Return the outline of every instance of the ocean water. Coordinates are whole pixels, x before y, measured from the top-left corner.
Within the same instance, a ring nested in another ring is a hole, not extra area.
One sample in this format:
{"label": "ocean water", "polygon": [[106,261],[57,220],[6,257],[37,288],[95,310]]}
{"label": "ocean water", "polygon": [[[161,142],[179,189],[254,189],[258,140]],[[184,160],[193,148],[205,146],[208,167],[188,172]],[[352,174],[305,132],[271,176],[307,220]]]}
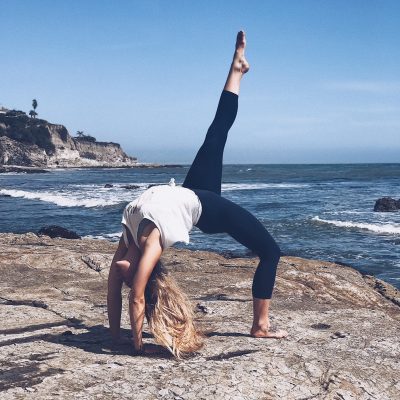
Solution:
{"label": "ocean water", "polygon": [[[284,254],[343,263],[354,267],[364,273],[374,274],[400,288],[400,212],[388,213],[373,213],[374,200],[384,196],[400,198],[400,164],[288,165],[224,165],[222,195],[251,211],[264,225],[277,241]],[[0,174],[0,231],[17,233],[34,232],[46,225],[55,224],[71,229],[83,236],[118,240],[121,233],[120,221],[124,206],[145,190],[149,184],[165,184],[173,177],[178,185],[183,182],[189,166],[145,169],[87,169],[57,170],[47,174]],[[191,233],[191,243],[187,245],[178,243],[176,247],[224,252],[236,256],[249,255],[248,250],[226,234],[205,235],[195,227]],[[138,189],[131,190],[121,187],[128,184],[140,185]],[[112,184],[113,188],[104,188],[106,183]]]}

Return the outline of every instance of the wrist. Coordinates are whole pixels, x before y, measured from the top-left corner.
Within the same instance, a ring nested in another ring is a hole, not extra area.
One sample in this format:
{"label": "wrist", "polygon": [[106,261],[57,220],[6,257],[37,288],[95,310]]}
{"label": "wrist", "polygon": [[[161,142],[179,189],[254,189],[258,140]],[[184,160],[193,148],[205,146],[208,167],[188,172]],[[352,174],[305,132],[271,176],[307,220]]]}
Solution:
{"label": "wrist", "polygon": [[140,355],[144,354],[144,347],[142,343],[140,346],[138,346],[134,344],[133,349],[133,354],[136,355]]}
{"label": "wrist", "polygon": [[138,343],[137,341],[133,339],[132,342],[133,342],[133,346],[135,351],[139,351],[143,350],[143,343],[142,341]]}

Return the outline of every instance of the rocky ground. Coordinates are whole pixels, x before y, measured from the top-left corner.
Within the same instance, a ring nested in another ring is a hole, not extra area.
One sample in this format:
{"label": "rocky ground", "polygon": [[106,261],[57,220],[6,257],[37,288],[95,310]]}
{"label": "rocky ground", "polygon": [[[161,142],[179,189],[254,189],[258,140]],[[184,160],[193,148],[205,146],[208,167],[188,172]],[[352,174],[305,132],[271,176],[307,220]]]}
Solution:
{"label": "rocky ground", "polygon": [[[105,241],[53,239],[31,235],[0,234],[0,399],[9,399],[289,399],[400,399],[399,333],[400,323],[400,297],[396,289],[372,277],[364,277],[353,269],[326,262],[284,257],[280,262],[272,312],[272,321],[277,327],[287,329],[291,335],[286,340],[256,339],[249,336],[252,308],[250,288],[257,259],[230,259],[208,252],[168,249],[163,257],[168,268],[192,299],[198,322],[207,332],[206,347],[192,359],[176,361],[163,351],[153,356],[132,357],[128,348],[112,348],[107,331],[106,292],[107,271],[116,244]],[[129,323],[124,297],[123,325],[127,336]],[[153,340],[145,326],[145,341],[151,344]]]}

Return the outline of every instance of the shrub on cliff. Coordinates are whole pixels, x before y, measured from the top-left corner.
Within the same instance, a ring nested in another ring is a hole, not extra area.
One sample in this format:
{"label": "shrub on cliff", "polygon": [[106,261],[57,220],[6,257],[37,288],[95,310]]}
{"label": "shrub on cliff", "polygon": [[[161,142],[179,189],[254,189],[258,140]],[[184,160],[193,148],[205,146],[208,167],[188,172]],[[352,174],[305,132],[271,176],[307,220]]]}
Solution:
{"label": "shrub on cliff", "polygon": [[80,142],[90,142],[94,143],[96,142],[96,138],[92,136],[88,135],[86,135],[82,133],[82,135],[78,137],[75,137],[74,139]]}

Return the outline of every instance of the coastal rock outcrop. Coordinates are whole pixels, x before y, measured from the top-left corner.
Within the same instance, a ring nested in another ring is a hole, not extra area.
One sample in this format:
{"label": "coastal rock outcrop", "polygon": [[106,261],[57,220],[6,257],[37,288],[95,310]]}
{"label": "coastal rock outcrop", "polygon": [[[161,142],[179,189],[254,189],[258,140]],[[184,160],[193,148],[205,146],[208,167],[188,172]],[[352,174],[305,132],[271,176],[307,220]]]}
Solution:
{"label": "coastal rock outcrop", "polygon": [[8,165],[36,167],[40,167],[47,166],[47,156],[45,150],[34,144],[28,144],[16,141],[9,138],[5,136],[0,136],[0,165]]}
{"label": "coastal rock outcrop", "polygon": [[400,199],[396,200],[390,197],[384,197],[377,200],[374,206],[374,211],[379,212],[391,212],[395,211],[400,210]]}
{"label": "coastal rock outcrop", "polygon": [[60,226],[54,225],[49,225],[51,226],[46,226],[41,228],[38,232],[38,236],[44,235],[48,236],[51,238],[56,238],[56,237],[68,239],[79,239],[81,238],[76,232],[72,231]]}
{"label": "coastal rock outcrop", "polygon": [[29,118],[23,111],[4,111],[0,112],[0,164],[7,165],[38,167],[128,167],[137,165],[137,159],[129,156],[122,150],[119,144],[110,142],[98,142],[87,136],[77,137],[72,137],[63,125],[50,123],[44,119]]}
{"label": "coastal rock outcrop", "polygon": [[[24,235],[0,234],[0,322],[0,390],[2,399],[95,399],[182,399],[186,400],[217,399],[288,399],[400,399],[400,366],[398,362],[400,319],[397,289],[375,278],[363,276],[354,269],[327,262],[285,256],[280,260],[271,312],[272,326],[289,330],[289,337],[283,340],[256,339],[249,336],[252,314],[251,284],[258,260],[254,258],[226,258],[215,253],[169,248],[163,254],[164,264],[192,301],[198,325],[203,328],[207,336],[205,348],[191,358],[183,361],[175,361],[162,349],[151,356],[131,356],[130,345],[112,346],[107,328],[107,274],[117,244],[102,240],[77,240],[55,239],[30,233]],[[123,336],[130,336],[127,291],[124,287],[122,319]],[[149,327],[144,325],[144,342],[154,343]]]}

